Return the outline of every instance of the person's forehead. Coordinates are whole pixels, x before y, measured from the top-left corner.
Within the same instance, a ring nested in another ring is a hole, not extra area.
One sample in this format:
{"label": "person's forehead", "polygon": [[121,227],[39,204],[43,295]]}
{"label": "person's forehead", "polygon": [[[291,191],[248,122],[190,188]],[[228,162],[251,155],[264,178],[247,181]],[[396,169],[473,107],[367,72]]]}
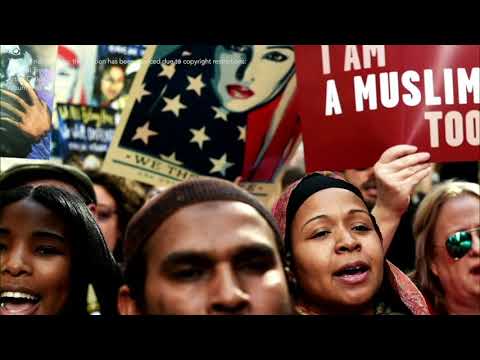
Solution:
{"label": "person's forehead", "polygon": [[213,254],[228,254],[232,255],[238,250],[248,246],[263,245],[275,249],[275,234],[268,224],[254,208],[244,203],[227,201],[213,201],[188,206],[179,210],[166,220],[154,233],[149,240],[149,249],[157,252],[156,256],[166,256],[170,253],[178,251],[188,251],[203,252]]}
{"label": "person's forehead", "polygon": [[103,185],[98,184],[94,184],[94,190],[96,194],[97,200],[98,205],[106,204],[107,205],[116,205],[116,203],[115,199]]}
{"label": "person's forehead", "polygon": [[65,68],[67,68],[74,71],[78,69],[76,68],[66,59],[59,57],[57,60],[57,69],[60,68],[62,68],[62,70]]}
{"label": "person's forehead", "polygon": [[326,211],[330,209],[342,208],[348,211],[352,206],[359,207],[365,210],[365,206],[362,201],[357,195],[350,191],[346,189],[338,188],[329,188],[317,192],[309,197],[302,205],[299,209],[299,211],[303,209],[308,210],[322,210]]}
{"label": "person's forehead", "polygon": [[117,66],[113,66],[112,68],[111,66],[109,73],[112,77],[119,78],[124,76],[124,72],[121,68]]}
{"label": "person's forehead", "polygon": [[438,216],[436,224],[436,229],[437,233],[451,233],[460,230],[464,230],[478,226],[480,222],[480,199],[472,194],[461,194],[461,195],[447,200],[443,205]]}
{"label": "person's forehead", "polygon": [[[11,204],[4,208],[0,213],[0,221],[3,223],[7,223],[12,220],[17,221],[21,221],[25,227],[34,226],[45,226],[60,230],[60,232],[64,233],[66,227],[64,222],[54,211],[31,199],[27,198]],[[23,230],[27,229],[22,226]]]}
{"label": "person's forehead", "polygon": [[461,194],[461,195],[448,199],[442,206],[440,215],[444,215],[447,219],[453,216],[457,216],[464,217],[465,213],[470,214],[478,213],[480,209],[480,198],[470,194]]}
{"label": "person's forehead", "polygon": [[369,168],[359,169],[349,169],[344,171],[345,176],[347,179],[352,178],[354,179],[363,177],[369,175],[370,175],[372,169],[370,166]]}

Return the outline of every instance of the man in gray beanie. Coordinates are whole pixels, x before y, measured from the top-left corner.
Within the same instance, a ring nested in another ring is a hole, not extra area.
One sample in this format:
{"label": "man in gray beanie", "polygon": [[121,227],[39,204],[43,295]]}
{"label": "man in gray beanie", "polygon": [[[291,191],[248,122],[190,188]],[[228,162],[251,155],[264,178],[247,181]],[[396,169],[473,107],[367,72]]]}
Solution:
{"label": "man in gray beanie", "polygon": [[127,228],[124,249],[126,259],[125,278],[126,284],[119,291],[118,307],[121,314],[198,314],[202,315],[217,314],[231,315],[236,314],[290,314],[292,309],[281,258],[281,240],[277,226],[271,214],[251,195],[239,187],[227,181],[210,178],[201,178],[181,183],[154,197],[133,217]]}

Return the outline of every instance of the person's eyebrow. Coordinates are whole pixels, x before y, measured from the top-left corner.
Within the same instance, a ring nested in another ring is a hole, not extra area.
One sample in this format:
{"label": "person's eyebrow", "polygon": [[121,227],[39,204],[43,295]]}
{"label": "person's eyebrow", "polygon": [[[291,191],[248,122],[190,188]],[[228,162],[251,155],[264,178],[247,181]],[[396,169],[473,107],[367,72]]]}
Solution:
{"label": "person's eyebrow", "polygon": [[306,222],[303,225],[301,229],[302,230],[304,229],[306,225],[316,220],[321,219],[329,219],[329,216],[322,214],[315,216],[311,218]]}
{"label": "person's eyebrow", "polygon": [[289,45],[270,45],[266,47],[268,48],[266,49],[285,49],[293,51],[293,46]]}
{"label": "person's eyebrow", "polygon": [[259,244],[244,245],[240,246],[235,250],[234,261],[238,262],[247,261],[247,260],[260,257],[273,259],[275,256],[275,250],[270,246],[265,244],[257,243]]}
{"label": "person's eyebrow", "polygon": [[368,211],[361,209],[352,209],[348,212],[349,216],[351,214],[359,213],[363,213],[368,216],[370,216],[370,213]]}
{"label": "person's eyebrow", "polygon": [[[323,218],[327,219],[330,218],[326,215],[322,214],[311,218],[303,225],[301,229],[303,230],[306,225],[313,221]],[[351,215],[357,213],[362,213],[368,216],[370,216],[370,214],[368,211],[361,209],[352,209],[348,211],[348,215]]]}
{"label": "person's eyebrow", "polygon": [[5,228],[0,228],[0,235],[6,235],[10,234],[10,230],[9,230]]}
{"label": "person's eyebrow", "polygon": [[173,267],[186,264],[192,265],[203,266],[207,266],[212,265],[213,261],[207,253],[194,251],[177,251],[170,254],[164,259],[161,266],[163,270],[168,270]]}
{"label": "person's eyebrow", "polygon": [[35,237],[50,238],[53,240],[63,243],[65,243],[65,239],[64,236],[58,233],[51,230],[45,229],[38,229],[40,230],[35,230],[32,235]]}

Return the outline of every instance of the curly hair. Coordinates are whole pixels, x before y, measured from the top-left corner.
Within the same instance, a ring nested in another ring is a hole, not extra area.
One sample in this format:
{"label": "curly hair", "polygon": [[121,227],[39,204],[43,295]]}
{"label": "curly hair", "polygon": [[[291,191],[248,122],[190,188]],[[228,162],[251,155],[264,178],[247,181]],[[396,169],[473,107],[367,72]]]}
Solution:
{"label": "curly hair", "polygon": [[113,255],[117,261],[123,261],[123,237],[127,225],[129,221],[133,216],[142,206],[144,202],[144,196],[126,183],[125,179],[96,171],[86,170],[85,172],[94,184],[102,186],[113,198],[117,207],[117,214],[118,218],[117,225],[117,229],[121,235],[119,240],[113,250]]}

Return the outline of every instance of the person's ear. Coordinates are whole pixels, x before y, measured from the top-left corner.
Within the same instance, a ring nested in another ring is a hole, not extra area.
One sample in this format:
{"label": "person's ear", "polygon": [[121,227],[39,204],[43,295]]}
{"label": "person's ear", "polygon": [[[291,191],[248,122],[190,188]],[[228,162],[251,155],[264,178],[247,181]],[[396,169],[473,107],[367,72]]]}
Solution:
{"label": "person's ear", "polygon": [[92,203],[92,204],[87,205],[88,208],[92,214],[96,217],[96,213],[97,207],[96,209],[96,204]]}
{"label": "person's ear", "polygon": [[131,295],[131,291],[127,285],[123,285],[119,290],[117,304],[117,308],[120,315],[140,315],[141,313],[138,307],[136,302]]}

